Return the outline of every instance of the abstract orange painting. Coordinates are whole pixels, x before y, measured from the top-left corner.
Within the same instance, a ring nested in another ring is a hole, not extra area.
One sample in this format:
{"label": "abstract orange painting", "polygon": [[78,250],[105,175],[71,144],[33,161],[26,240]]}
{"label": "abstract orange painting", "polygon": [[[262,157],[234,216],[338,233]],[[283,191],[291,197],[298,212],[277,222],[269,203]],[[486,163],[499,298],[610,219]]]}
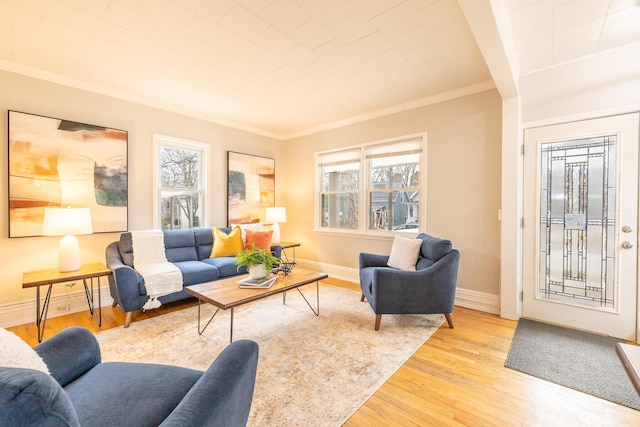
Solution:
{"label": "abstract orange painting", "polygon": [[41,236],[44,208],[66,206],[90,208],[94,232],[109,232],[126,231],[128,190],[127,169],[127,132],[110,128],[14,111],[9,112],[9,237]]}

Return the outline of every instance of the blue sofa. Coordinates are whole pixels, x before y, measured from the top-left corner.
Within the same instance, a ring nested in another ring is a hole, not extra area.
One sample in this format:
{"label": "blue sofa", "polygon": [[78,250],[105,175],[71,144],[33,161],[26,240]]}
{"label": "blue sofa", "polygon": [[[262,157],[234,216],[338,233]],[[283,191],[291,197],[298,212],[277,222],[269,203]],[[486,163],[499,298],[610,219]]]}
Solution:
{"label": "blue sofa", "polygon": [[[183,277],[183,285],[187,286],[221,279],[247,273],[246,267],[241,267],[239,271],[234,261],[234,257],[224,257],[210,258],[213,242],[212,228],[196,228],[192,229],[166,230],[163,232],[166,258],[180,269]],[[126,232],[121,234],[119,241],[108,244],[105,253],[107,267],[111,269],[113,274],[109,276],[110,293],[114,301],[114,305],[120,305],[126,314],[124,326],[126,329],[130,324],[133,312],[141,309],[149,298],[144,283],[144,279],[133,269],[133,261],[134,257],[131,233]],[[158,298],[163,304],[192,297],[183,290]],[[281,257],[281,246],[273,246],[272,251],[277,258]],[[232,228],[220,228],[228,234]]]}
{"label": "blue sofa", "polygon": [[51,375],[38,370],[12,367],[0,367],[0,425],[30,427],[87,426],[246,426],[254,391],[258,357],[258,344],[249,340],[238,340],[226,347],[205,372],[174,366],[142,363],[108,362],[102,363],[99,345],[93,334],[86,329],[77,326],[65,329],[33,348],[47,365]]}

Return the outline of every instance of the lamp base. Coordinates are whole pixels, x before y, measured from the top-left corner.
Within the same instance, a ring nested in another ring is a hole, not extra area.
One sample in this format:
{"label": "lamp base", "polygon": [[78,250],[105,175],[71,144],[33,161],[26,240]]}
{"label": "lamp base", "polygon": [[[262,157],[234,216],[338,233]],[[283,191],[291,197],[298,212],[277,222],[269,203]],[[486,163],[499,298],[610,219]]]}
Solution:
{"label": "lamp base", "polygon": [[60,272],[68,272],[80,270],[80,254],[78,241],[75,236],[65,236],[60,240],[59,255],[59,268]]}
{"label": "lamp base", "polygon": [[274,222],[272,225],[272,238],[271,243],[277,244],[280,243],[280,229],[278,223]]}

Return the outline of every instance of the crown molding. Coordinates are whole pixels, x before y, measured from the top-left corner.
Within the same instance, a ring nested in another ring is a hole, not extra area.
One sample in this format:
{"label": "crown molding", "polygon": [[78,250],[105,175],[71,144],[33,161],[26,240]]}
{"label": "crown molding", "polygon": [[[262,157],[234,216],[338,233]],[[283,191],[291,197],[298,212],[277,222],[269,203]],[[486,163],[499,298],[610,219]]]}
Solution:
{"label": "crown molding", "polygon": [[142,105],[167,111],[213,123],[223,126],[267,137],[284,141],[373,119],[466,96],[496,88],[495,82],[489,80],[450,91],[392,106],[360,115],[287,134],[280,134],[245,125],[208,114],[141,96],[117,90],[104,86],[90,83],[58,74],[0,59],[0,69],[10,72],[90,92]]}
{"label": "crown molding", "polygon": [[418,108],[482,92],[497,88],[493,80],[488,80],[479,83],[463,87],[431,96],[399,104],[342,120],[326,124],[285,135],[284,139],[288,140],[337,128],[393,114]]}
{"label": "crown molding", "polygon": [[100,85],[90,83],[58,74],[34,68],[21,65],[4,60],[0,60],[0,69],[14,73],[94,93],[150,107],[159,109],[209,122],[243,131],[276,139],[283,140],[283,136],[279,134],[256,128],[186,108],[163,102],[149,98],[120,91]]}

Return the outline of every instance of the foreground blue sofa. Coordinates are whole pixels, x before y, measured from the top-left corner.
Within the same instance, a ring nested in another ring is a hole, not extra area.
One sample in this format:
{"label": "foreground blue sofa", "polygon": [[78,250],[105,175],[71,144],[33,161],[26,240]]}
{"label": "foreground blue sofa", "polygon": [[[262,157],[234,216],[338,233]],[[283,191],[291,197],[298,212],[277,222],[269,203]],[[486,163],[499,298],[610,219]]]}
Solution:
{"label": "foreground blue sofa", "polygon": [[109,362],[101,363],[99,344],[91,332],[81,327],[69,327],[34,347],[47,365],[51,375],[32,369],[0,367],[0,425],[28,427],[81,426],[246,426],[254,391],[258,356],[258,344],[248,340],[235,341],[222,351],[206,372],[173,366],[141,363]]}
{"label": "foreground blue sofa", "polygon": [[454,328],[451,314],[454,305],[457,282],[458,267],[460,256],[459,251],[453,248],[451,241],[421,233],[416,238],[422,240],[420,250],[415,267],[417,271],[405,271],[387,266],[389,255],[359,253],[359,272],[361,291],[361,301],[367,301],[376,315],[374,329],[379,330],[382,314],[444,314],[450,328]]}
{"label": "foreground blue sofa", "polygon": [[[247,273],[246,267],[241,267],[239,271],[232,257],[225,257],[209,258],[213,244],[212,228],[196,228],[192,229],[166,230],[163,232],[166,258],[180,269],[183,277],[184,286],[208,282]],[[130,324],[133,312],[141,309],[149,298],[144,284],[144,280],[133,268],[133,261],[134,257],[131,233],[126,232],[121,234],[119,241],[109,244],[105,250],[106,264],[113,274],[109,276],[110,293],[115,305],[120,305],[126,314],[124,325],[126,329]],[[162,304],[193,297],[184,290],[158,298]],[[273,246],[272,251],[277,258],[281,257],[281,246]],[[221,228],[224,232],[229,233],[232,228]]]}

